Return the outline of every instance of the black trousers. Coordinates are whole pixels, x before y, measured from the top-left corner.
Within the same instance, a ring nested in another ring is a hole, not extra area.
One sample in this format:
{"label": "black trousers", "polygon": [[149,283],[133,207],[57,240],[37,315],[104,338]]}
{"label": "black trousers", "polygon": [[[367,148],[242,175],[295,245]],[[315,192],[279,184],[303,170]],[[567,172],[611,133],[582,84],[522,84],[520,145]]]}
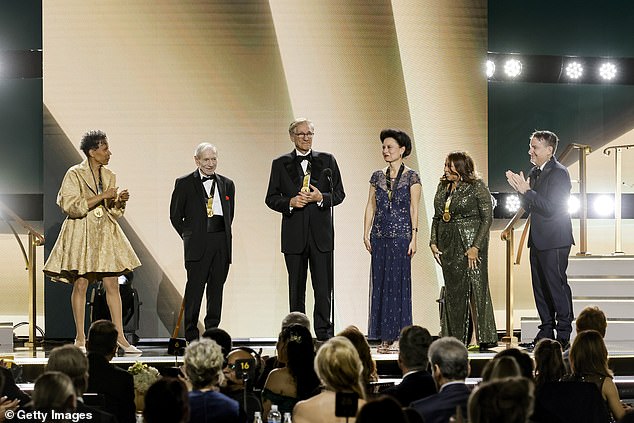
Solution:
{"label": "black trousers", "polygon": [[307,245],[302,254],[285,254],[285,260],[289,278],[289,296],[290,312],[297,311],[305,313],[305,297],[308,267],[310,264],[311,279],[314,295],[314,302],[313,323],[316,336],[319,340],[326,340],[333,336],[333,325],[330,320],[331,304],[331,290],[333,285],[332,251],[324,252],[319,251],[310,233]]}
{"label": "black trousers", "polygon": [[574,316],[573,312],[571,288],[568,284],[566,272],[568,264],[568,258],[571,247],[566,247],[539,251],[535,247],[530,247],[530,255],[532,284],[536,305],[541,322],[538,333],[535,339],[548,338],[569,342]]}
{"label": "black trousers", "polygon": [[197,325],[200,312],[202,297],[206,287],[207,310],[204,321],[205,329],[216,327],[220,324],[222,304],[223,288],[228,274],[229,264],[225,231],[207,233],[206,251],[199,261],[186,261],[187,281],[184,297],[185,301],[185,336],[188,341],[198,339],[199,333]]}

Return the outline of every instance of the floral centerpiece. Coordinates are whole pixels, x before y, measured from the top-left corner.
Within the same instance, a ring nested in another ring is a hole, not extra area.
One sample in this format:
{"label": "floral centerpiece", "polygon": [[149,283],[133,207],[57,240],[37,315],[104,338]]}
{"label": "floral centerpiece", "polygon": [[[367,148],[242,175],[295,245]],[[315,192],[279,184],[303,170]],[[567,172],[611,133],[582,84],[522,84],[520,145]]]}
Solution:
{"label": "floral centerpiece", "polygon": [[149,387],[161,377],[157,369],[142,362],[136,361],[133,365],[128,368],[128,372],[133,375],[135,394],[136,411],[142,411],[144,406],[144,397]]}

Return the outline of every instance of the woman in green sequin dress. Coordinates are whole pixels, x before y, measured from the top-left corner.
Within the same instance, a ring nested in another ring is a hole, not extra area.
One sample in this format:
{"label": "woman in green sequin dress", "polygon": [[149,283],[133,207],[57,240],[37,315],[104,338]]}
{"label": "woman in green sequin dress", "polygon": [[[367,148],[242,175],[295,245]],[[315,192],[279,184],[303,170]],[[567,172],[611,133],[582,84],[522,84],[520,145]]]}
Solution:
{"label": "woman in green sequin dress", "polygon": [[465,152],[453,152],[448,155],[445,162],[444,173],[438,186],[434,201],[434,214],[431,233],[430,246],[435,259],[442,268],[445,285],[444,305],[441,317],[441,336],[454,336],[466,345],[485,347],[497,345],[497,334],[488,281],[488,249],[489,231],[492,221],[492,202],[490,193],[484,182],[476,174],[473,159]]}

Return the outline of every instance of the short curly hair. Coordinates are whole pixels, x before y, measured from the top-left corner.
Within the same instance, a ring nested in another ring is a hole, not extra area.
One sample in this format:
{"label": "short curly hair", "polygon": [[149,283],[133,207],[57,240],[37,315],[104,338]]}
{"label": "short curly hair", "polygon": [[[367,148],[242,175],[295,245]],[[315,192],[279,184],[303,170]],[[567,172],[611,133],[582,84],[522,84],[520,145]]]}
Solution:
{"label": "short curly hair", "polygon": [[88,157],[90,150],[97,149],[102,143],[107,142],[107,137],[106,133],[100,130],[90,130],[84,134],[81,140],[80,144],[80,148],[84,153]]}
{"label": "short curly hair", "polygon": [[219,386],[224,379],[222,371],[224,360],[221,347],[215,341],[205,338],[201,338],[200,340],[192,342],[186,349],[184,357],[184,361],[186,374],[191,382],[194,389],[200,389],[211,386]]}

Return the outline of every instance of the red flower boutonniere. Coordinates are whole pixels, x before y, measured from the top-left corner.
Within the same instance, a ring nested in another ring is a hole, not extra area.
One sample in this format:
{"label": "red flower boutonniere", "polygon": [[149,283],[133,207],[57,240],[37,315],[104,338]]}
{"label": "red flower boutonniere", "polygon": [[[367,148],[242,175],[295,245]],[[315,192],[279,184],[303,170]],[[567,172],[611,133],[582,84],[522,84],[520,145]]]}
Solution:
{"label": "red flower boutonniere", "polygon": [[228,202],[230,199],[231,198],[227,195],[226,194],[225,198]]}

